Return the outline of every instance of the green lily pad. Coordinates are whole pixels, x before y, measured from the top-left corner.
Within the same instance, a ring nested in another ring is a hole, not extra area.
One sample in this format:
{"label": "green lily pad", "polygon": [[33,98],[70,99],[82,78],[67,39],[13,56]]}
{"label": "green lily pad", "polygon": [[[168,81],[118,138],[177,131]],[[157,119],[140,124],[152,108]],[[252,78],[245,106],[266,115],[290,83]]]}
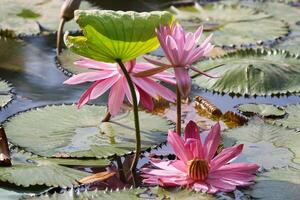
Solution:
{"label": "green lily pad", "polygon": [[11,157],[12,157],[12,167],[0,167],[0,182],[6,182],[20,186],[27,187],[35,185],[41,185],[59,187],[71,187],[78,184],[76,180],[79,180],[85,177],[90,175],[89,173],[58,165],[46,159],[37,161],[38,160],[32,160],[29,154],[13,153]]}
{"label": "green lily pad", "polygon": [[248,104],[245,104],[239,105],[238,104],[237,109],[244,114],[248,115],[251,114],[257,114],[264,117],[281,117],[285,115],[286,113],[284,109],[284,108],[273,105],[267,104],[257,104],[252,103]]}
{"label": "green lily pad", "polygon": [[296,93],[300,91],[300,59],[298,56],[292,55],[288,52],[282,50],[250,49],[241,49],[227,54],[221,58],[202,61],[196,64],[200,70],[206,71],[209,74],[220,77],[218,78],[209,78],[205,76],[199,76],[194,79],[194,82],[200,86],[206,89],[217,92],[241,95],[274,95]]}
{"label": "green lily pad", "polygon": [[156,38],[155,29],[161,24],[169,24],[173,21],[173,17],[169,12],[163,11],[158,11],[138,13],[132,11],[126,12],[120,11],[98,10],[83,11],[79,10],[74,12],[76,21],[84,31],[84,36],[76,36],[78,37],[69,36],[65,38],[66,45],[74,52],[80,55],[96,60],[114,63],[118,59],[124,62],[131,60],[156,49],[159,45],[158,39]]}
{"label": "green lily pad", "polygon": [[300,8],[294,7],[286,3],[273,1],[254,1],[249,0],[245,1],[240,1],[235,4],[240,4],[269,13],[271,15],[277,20],[282,20],[287,21],[292,31],[298,31],[300,30],[300,26],[295,23],[299,21],[300,12]]}
{"label": "green lily pad", "polygon": [[[279,158],[280,162],[284,163],[283,160],[286,159],[292,160],[295,164],[300,164],[300,135],[296,131],[292,130],[282,127],[272,125],[265,123],[262,121],[249,121],[248,125],[233,129],[230,129],[224,132],[223,137],[223,141],[225,146],[231,146],[236,143],[252,143],[255,145],[261,142],[266,142],[270,143],[274,145],[274,147],[281,148],[285,148],[292,152],[295,156],[291,156],[288,152],[284,158]],[[291,163],[289,165],[294,167],[299,166]],[[273,159],[271,154],[265,154],[271,157],[268,159]],[[278,165],[274,161],[274,166]],[[280,150],[282,153],[283,156],[283,150]],[[278,156],[274,154],[275,157]],[[267,162],[269,160],[266,158]]]}
{"label": "green lily pad", "polygon": [[186,30],[195,31],[200,25],[204,25],[205,35],[212,33],[214,34],[213,41],[216,45],[230,45],[255,44],[256,42],[268,40],[274,40],[279,37],[288,34],[289,28],[285,22],[272,18],[272,16],[264,12],[261,12],[255,9],[237,5],[227,5],[219,2],[217,3],[210,3],[202,5],[196,4],[192,6],[184,6],[176,7],[172,6],[169,10],[174,13],[176,18],[182,23]]}
{"label": "green lily pad", "polygon": [[170,199],[175,200],[179,199],[198,200],[211,200],[216,199],[212,196],[207,194],[193,192],[189,190],[179,190],[174,193],[170,192],[158,187],[148,188],[126,189],[122,189],[117,191],[106,192],[108,191],[90,191],[74,192],[73,190],[66,192],[62,194],[44,195],[31,198],[31,200],[62,200],[69,199],[70,197],[74,200],[82,200],[91,199],[96,200],[105,199],[110,200],[121,199],[126,200],[159,199]]}
{"label": "green lily pad", "polygon": [[11,101],[13,96],[10,91],[12,90],[10,89],[12,89],[8,83],[0,79],[0,109],[4,107]]}
{"label": "green lily pad", "polygon": [[0,199],[5,200],[15,200],[20,199],[23,195],[23,194],[12,190],[1,188],[0,189]]}
{"label": "green lily pad", "polygon": [[[96,106],[88,105],[78,110],[75,105],[54,105],[31,110],[18,114],[7,121],[4,125],[9,141],[16,145],[21,147],[30,152],[47,157],[94,157],[103,158],[117,154],[121,155],[132,152],[135,148],[134,116],[132,112],[128,112],[112,118],[111,122],[101,123],[101,120],[106,111],[106,106]],[[140,112],[140,116],[142,147],[144,150],[166,141],[166,134],[169,127],[168,121],[160,117],[144,112]]]}
{"label": "green lily pad", "polygon": [[[92,69],[91,69],[76,67],[78,66],[74,65],[74,62],[80,60],[82,57],[74,53],[68,49],[65,49],[61,54],[56,57],[56,60],[58,68],[63,71],[66,75],[71,76],[74,74],[77,74],[92,71],[96,71]],[[137,62],[148,62],[142,57],[144,56],[141,56],[136,59]],[[157,58],[156,56],[148,55],[146,56],[152,58]]]}
{"label": "green lily pad", "polygon": [[292,168],[287,168],[281,169],[272,170],[268,172],[261,174],[257,179],[255,183],[250,190],[245,190],[244,192],[250,195],[256,199],[273,200],[294,199],[298,199],[300,195],[300,171]]}
{"label": "green lily pad", "polygon": [[276,48],[286,50],[292,53],[296,54],[300,54],[300,36],[296,36],[294,37],[290,37],[274,46]]}
{"label": "green lily pad", "polygon": [[[38,22],[44,27],[51,30],[57,30],[59,24],[60,18],[60,9],[64,1],[62,0],[33,0],[29,1],[17,0],[13,1],[7,0],[2,0],[0,10],[0,35],[9,32],[11,36],[16,36],[20,34],[36,34],[40,32]],[[71,22],[66,23],[65,30],[78,30],[79,28],[77,24],[73,21],[69,21]],[[91,4],[83,0],[79,9],[86,9],[93,8]]]}
{"label": "green lily pad", "polygon": [[300,104],[297,104],[293,105],[288,105],[285,109],[287,113],[287,116],[285,118],[276,120],[273,122],[277,125],[278,125],[286,127],[293,129],[297,129],[295,130],[300,131]]}

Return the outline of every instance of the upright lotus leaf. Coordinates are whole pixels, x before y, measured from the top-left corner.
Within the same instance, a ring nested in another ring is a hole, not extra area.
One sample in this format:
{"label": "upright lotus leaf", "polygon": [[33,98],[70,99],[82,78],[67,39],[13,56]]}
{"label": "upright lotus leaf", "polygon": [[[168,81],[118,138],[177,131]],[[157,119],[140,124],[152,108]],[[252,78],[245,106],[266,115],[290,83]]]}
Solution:
{"label": "upright lotus leaf", "polygon": [[78,185],[77,181],[85,177],[90,175],[89,173],[62,166],[50,161],[52,159],[46,160],[48,159],[38,160],[33,160],[30,154],[26,153],[19,153],[13,152],[11,158],[12,156],[12,167],[0,167],[0,182],[7,182],[19,186],[27,187],[37,185],[44,185],[49,187],[53,186],[54,187],[71,187],[74,185]]}
{"label": "upright lotus leaf", "polygon": [[255,199],[272,200],[295,199],[299,199],[300,193],[300,170],[292,168],[286,168],[273,170],[262,174],[256,179],[256,183],[253,185],[251,189],[243,191],[250,195]]}
{"label": "upright lotus leaf", "polygon": [[[261,150],[261,152],[266,152],[262,150],[267,148],[270,152],[272,148],[275,152],[282,152],[277,154],[275,153],[269,154],[265,154],[271,156],[265,160],[268,167],[271,167],[270,164],[276,166],[286,163],[286,166],[300,166],[300,141],[300,135],[296,131],[281,127],[275,126],[265,123],[262,121],[249,121],[248,125],[233,129],[230,129],[224,132],[223,137],[223,141],[225,146],[230,146],[236,143],[248,143],[250,147],[253,142],[253,147],[257,145]],[[294,154],[292,155],[287,151],[283,150],[282,147],[290,151]],[[281,164],[276,162],[276,158],[282,162]],[[295,164],[287,162],[292,160]],[[258,158],[262,155],[257,154]]]}
{"label": "upright lotus leaf", "polygon": [[1,109],[1,108],[5,107],[12,99],[13,95],[11,93],[11,89],[12,89],[8,83],[0,79],[0,111]]}
{"label": "upright lotus leaf", "polygon": [[[277,45],[273,46],[276,48],[286,50],[292,53],[296,54],[300,54],[300,36],[295,36],[293,37],[289,37],[284,40],[285,41],[280,41]],[[300,25],[298,26],[300,27]],[[299,29],[300,32],[300,28]]]}
{"label": "upright lotus leaf", "polygon": [[193,192],[188,190],[181,190],[174,192],[170,192],[158,187],[151,187],[149,188],[122,189],[115,191],[109,191],[111,192],[103,191],[74,191],[73,189],[62,194],[56,193],[52,195],[51,194],[47,194],[31,198],[31,200],[64,200],[68,199],[77,200],[85,200],[87,199],[100,200],[104,199],[109,200],[117,200],[115,199],[130,200],[163,199],[172,199],[177,200],[177,199],[200,200],[210,200],[217,199],[212,196],[207,194]]}
{"label": "upright lotus leaf", "polygon": [[[4,125],[9,141],[16,145],[21,147],[30,152],[47,157],[94,157],[103,158],[117,154],[121,155],[132,152],[135,148],[135,134],[133,117],[133,113],[130,111],[112,118],[110,122],[101,123],[101,118],[106,112],[106,106],[94,106],[88,105],[78,110],[75,105],[54,105],[35,109],[20,113],[9,119]],[[166,134],[169,127],[169,122],[163,118],[144,112],[140,112],[142,148],[144,150],[158,145],[166,140]]]}
{"label": "upright lotus leaf", "polygon": [[131,11],[125,12],[121,11],[99,10],[92,10],[86,11],[78,10],[74,12],[76,21],[83,30],[84,32],[84,36],[69,36],[65,38],[66,45],[73,51],[78,54],[95,60],[107,62],[116,62],[116,59],[120,59],[122,62],[131,60],[156,49],[160,45],[156,37],[155,30],[160,25],[169,24],[173,21],[173,17],[169,12],[163,11],[144,12],[140,13]]}
{"label": "upright lotus leaf", "polygon": [[269,104],[260,104],[251,103],[247,104],[242,104],[237,106],[237,109],[244,114],[249,115],[253,114],[257,114],[263,117],[281,117],[285,115],[286,113],[285,109],[281,107]]}
{"label": "upright lotus leaf", "polygon": [[[53,31],[57,30],[60,18],[59,12],[64,0],[29,0],[31,1],[17,0],[12,1],[10,0],[1,0],[0,13],[0,35],[9,37],[13,36],[17,36],[20,34],[25,34],[29,35],[32,34],[36,34],[40,32],[39,24],[45,28]],[[65,25],[65,30],[76,30],[80,27],[73,21],[70,22]],[[81,4],[80,9],[87,9],[94,8],[91,4],[86,1],[82,1]]]}
{"label": "upright lotus leaf", "polygon": [[228,53],[224,56],[217,59],[212,59],[199,62],[199,69],[206,72],[211,75],[217,76],[220,78],[208,78],[205,76],[199,76],[194,79],[194,82],[200,86],[206,89],[217,92],[241,95],[273,95],[295,93],[300,92],[300,60],[299,56],[293,55],[286,51],[269,49],[243,49]]}
{"label": "upright lotus leaf", "polygon": [[254,44],[257,42],[269,40],[274,40],[289,33],[289,28],[287,24],[281,20],[275,19],[270,14],[243,6],[226,4],[226,0],[225,2],[210,3],[201,5],[197,4],[190,6],[179,6],[175,7],[173,6],[169,9],[186,29],[190,31],[195,31],[200,25],[204,25],[204,32],[206,36],[211,33],[214,33],[213,42],[218,45],[231,45]]}
{"label": "upright lotus leaf", "polygon": [[285,109],[287,113],[286,117],[282,119],[275,120],[274,122],[277,126],[278,125],[286,127],[293,129],[297,129],[295,130],[300,131],[300,104],[296,104],[294,105],[289,105],[285,107]]}

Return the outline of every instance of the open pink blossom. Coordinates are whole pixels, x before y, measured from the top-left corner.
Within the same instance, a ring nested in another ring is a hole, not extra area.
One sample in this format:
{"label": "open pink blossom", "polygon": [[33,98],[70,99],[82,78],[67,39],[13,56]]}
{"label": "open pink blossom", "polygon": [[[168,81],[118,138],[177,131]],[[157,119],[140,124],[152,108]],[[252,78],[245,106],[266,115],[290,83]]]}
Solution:
{"label": "open pink blossom", "polygon": [[[89,100],[96,99],[110,89],[108,104],[109,112],[114,116],[119,112],[125,97],[126,96],[130,103],[132,102],[130,90],[124,74],[118,64],[106,63],[85,58],[74,63],[79,67],[93,69],[94,71],[79,74],[73,76],[64,82],[64,84],[80,84],[86,82],[94,82],[83,94],[78,102],[78,108],[79,108],[86,104]],[[138,102],[147,109],[152,110],[154,106],[151,98],[158,99],[160,95],[162,97],[169,101],[174,102],[177,96],[172,91],[156,82],[157,81],[163,81],[172,84],[176,84],[174,75],[168,72],[163,72],[147,77],[135,77],[134,74],[141,71],[150,69],[154,67],[152,64],[146,63],[137,63],[133,60],[124,64],[131,77],[132,80],[135,86]]]}
{"label": "open pink blossom", "polygon": [[[191,65],[196,61],[198,61],[202,58],[208,55],[214,46],[210,42],[212,34],[207,37],[202,43],[198,45],[201,36],[203,31],[203,26],[198,28],[195,33],[189,32],[185,32],[180,24],[175,23],[171,26],[162,26],[156,31],[158,39],[167,59],[171,64],[166,64],[159,61],[148,58],[144,58],[149,62],[158,66],[160,66],[156,71],[160,70],[162,71],[168,68],[173,67],[175,72],[176,79],[178,84],[179,91],[183,97],[187,97],[191,89],[191,79],[188,73],[188,69],[191,69],[199,73],[209,76]],[[155,70],[151,71],[155,72]]]}
{"label": "open pink blossom", "polygon": [[247,186],[252,184],[259,166],[255,164],[247,163],[229,163],[232,161],[240,154],[243,148],[243,144],[223,149],[217,156],[216,153],[221,140],[220,127],[219,123],[213,126],[203,144],[201,141],[197,125],[191,120],[186,127],[185,131],[184,140],[176,133],[170,130],[168,134],[168,142],[172,147],[178,159],[173,161],[152,160],[151,163],[157,168],[143,168],[142,170],[145,183],[167,187],[168,186],[184,186],[195,189],[193,190],[211,193],[215,193],[219,191],[228,192],[235,190],[237,186]]}

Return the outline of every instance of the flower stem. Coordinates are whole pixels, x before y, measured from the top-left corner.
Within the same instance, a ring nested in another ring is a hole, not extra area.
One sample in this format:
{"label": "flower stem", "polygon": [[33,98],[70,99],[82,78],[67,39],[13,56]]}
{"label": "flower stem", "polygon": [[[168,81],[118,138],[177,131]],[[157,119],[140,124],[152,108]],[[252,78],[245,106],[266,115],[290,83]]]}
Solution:
{"label": "flower stem", "polygon": [[104,117],[101,122],[106,122],[110,121],[111,115],[112,114],[108,111],[107,111]]}
{"label": "flower stem", "polygon": [[181,135],[181,96],[178,86],[176,88],[177,102],[176,100],[177,110],[177,115],[176,126],[176,130],[177,134]]}
{"label": "flower stem", "polygon": [[131,92],[133,109],[134,114],[134,118],[136,137],[136,150],[131,167],[132,168],[130,168],[134,175],[134,173],[140,156],[141,150],[141,143],[140,130],[139,119],[138,110],[138,106],[137,99],[134,86],[130,76],[126,68],[120,59],[117,59],[116,61],[119,65],[124,74],[129,86]]}
{"label": "flower stem", "polygon": [[57,47],[56,52],[58,56],[61,53],[63,44],[62,41],[63,37],[63,33],[64,25],[66,21],[66,19],[65,18],[61,18],[59,26],[57,33]]}

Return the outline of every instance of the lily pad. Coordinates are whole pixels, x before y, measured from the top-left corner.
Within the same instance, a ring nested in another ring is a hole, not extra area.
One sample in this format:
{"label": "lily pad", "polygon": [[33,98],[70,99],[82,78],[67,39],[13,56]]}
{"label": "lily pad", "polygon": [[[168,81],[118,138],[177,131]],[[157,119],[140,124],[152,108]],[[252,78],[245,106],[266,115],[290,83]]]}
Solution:
{"label": "lily pad", "polygon": [[[293,36],[295,37],[290,37],[274,46],[276,48],[286,50],[292,53],[297,54],[299,55],[300,53],[300,36]],[[299,20],[300,22],[300,19]]]}
{"label": "lily pad", "polygon": [[[106,111],[106,106],[100,106],[88,105],[78,110],[75,105],[54,105],[35,109],[20,113],[10,119],[4,125],[8,138],[12,143],[38,155],[49,157],[95,157],[102,158],[111,156],[116,154],[121,155],[132,152],[135,148],[135,137],[133,112],[129,111],[114,118],[109,122],[101,123],[101,119]],[[144,112],[140,112],[140,116],[142,147],[144,150],[166,141],[166,134],[169,127],[168,121],[160,117]]]}
{"label": "lily pad", "polygon": [[29,154],[15,153],[11,155],[13,167],[0,167],[0,182],[6,182],[20,186],[27,187],[35,185],[41,185],[59,187],[71,187],[79,184],[75,181],[90,175],[89,173],[58,165],[46,159],[37,161],[32,160]]}
{"label": "lily pad", "polygon": [[212,196],[207,194],[193,192],[189,190],[180,190],[175,193],[170,192],[158,187],[148,188],[126,189],[122,189],[117,191],[106,192],[108,191],[86,191],[78,192],[73,190],[66,192],[62,194],[45,195],[34,197],[33,196],[32,200],[63,200],[72,198],[74,200],[84,200],[89,199],[98,200],[105,199],[110,200],[121,199],[126,200],[159,199],[170,199],[175,200],[179,199],[200,200],[211,200],[216,199]]}
{"label": "lily pad", "polygon": [[231,45],[254,44],[259,41],[274,40],[279,37],[288,34],[289,30],[288,26],[285,22],[272,18],[272,16],[267,13],[243,6],[237,5],[227,5],[219,2],[217,3],[210,3],[202,5],[196,4],[192,6],[184,6],[176,7],[172,6],[169,10],[175,14],[177,18],[188,31],[195,31],[200,25],[204,25],[205,34],[214,33],[213,42],[218,45]]}
{"label": "lily pad", "polygon": [[78,10],[74,12],[76,21],[83,30],[85,36],[69,36],[65,37],[65,42],[68,48],[69,48],[74,52],[82,56],[101,61],[114,63],[117,59],[125,62],[131,60],[156,49],[159,47],[159,43],[155,33],[155,29],[162,24],[169,24],[173,21],[173,17],[169,12],[163,11],[156,11],[139,13],[131,11],[125,12],[121,11],[101,10],[94,10],[86,11]]}
{"label": "lily pad", "polygon": [[21,193],[15,192],[15,191],[2,188],[0,188],[0,199],[5,200],[14,200],[19,199],[24,195]]}
{"label": "lily pad", "polygon": [[300,195],[300,171],[292,168],[286,168],[284,169],[280,169],[272,170],[268,172],[262,174],[257,178],[256,182],[257,183],[253,185],[251,190],[245,190],[244,192],[250,195],[256,199],[272,200],[293,199],[298,199]]}
{"label": "lily pad", "polygon": [[[33,0],[29,1],[17,0],[12,1],[8,0],[2,0],[0,10],[0,33],[4,34],[6,29],[12,35],[16,36],[20,34],[36,34],[40,32],[39,25],[40,24],[44,27],[51,30],[57,30],[59,24],[60,18],[60,9],[64,1],[62,0]],[[66,23],[65,30],[78,30],[79,28],[77,24],[73,21]],[[86,9],[93,8],[91,4],[83,0],[79,9]]]}
{"label": "lily pad", "polygon": [[[224,132],[223,137],[223,141],[225,146],[231,146],[236,143],[252,143],[255,145],[261,142],[267,142],[272,144],[278,148],[285,148],[292,152],[295,155],[292,157],[287,153],[284,159],[288,158],[292,159],[295,164],[300,164],[300,135],[296,131],[285,128],[264,123],[263,121],[249,121],[248,125],[240,127],[241,128],[230,129]],[[291,164],[291,166],[297,166],[292,164]],[[270,155],[272,154],[267,154]]]}
{"label": "lily pad", "polygon": [[281,117],[285,115],[286,113],[284,109],[284,108],[269,104],[257,104],[251,103],[249,104],[245,104],[239,105],[238,104],[237,109],[244,114],[249,115],[253,114],[257,114],[263,117]]}
{"label": "lily pad", "polygon": [[205,76],[199,76],[194,79],[194,82],[205,89],[222,93],[227,93],[235,95],[274,95],[296,93],[300,91],[300,58],[287,52],[282,50],[264,49],[241,49],[234,52],[231,52],[220,58],[202,61],[197,64],[199,69],[205,71],[209,74],[220,77],[218,78],[209,78]]}
{"label": "lily pad", "polygon": [[13,95],[11,93],[11,89],[12,89],[8,83],[0,79],[0,109],[6,106],[12,99]]}
{"label": "lily pad", "polygon": [[300,131],[300,104],[297,104],[293,105],[288,105],[285,109],[287,113],[287,116],[285,118],[276,120],[275,121],[274,123],[281,126],[287,127],[293,129],[297,129],[295,130]]}

